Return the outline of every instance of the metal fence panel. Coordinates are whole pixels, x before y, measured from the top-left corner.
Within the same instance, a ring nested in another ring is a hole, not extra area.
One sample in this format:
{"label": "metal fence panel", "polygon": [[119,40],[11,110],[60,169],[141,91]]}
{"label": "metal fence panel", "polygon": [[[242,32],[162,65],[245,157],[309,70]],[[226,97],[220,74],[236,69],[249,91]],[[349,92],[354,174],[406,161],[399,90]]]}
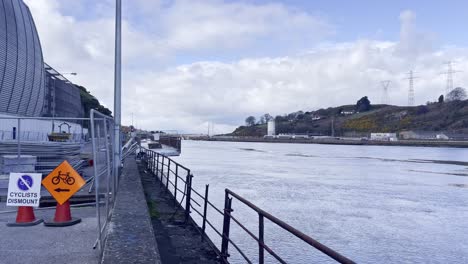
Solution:
{"label": "metal fence panel", "polygon": [[101,252],[106,239],[108,225],[111,217],[117,190],[118,176],[114,169],[114,160],[112,154],[114,150],[114,137],[113,132],[114,120],[111,118],[94,110],[90,112],[92,152],[93,154],[94,172],[93,187],[95,191],[97,226],[98,235],[97,242],[97,246]]}

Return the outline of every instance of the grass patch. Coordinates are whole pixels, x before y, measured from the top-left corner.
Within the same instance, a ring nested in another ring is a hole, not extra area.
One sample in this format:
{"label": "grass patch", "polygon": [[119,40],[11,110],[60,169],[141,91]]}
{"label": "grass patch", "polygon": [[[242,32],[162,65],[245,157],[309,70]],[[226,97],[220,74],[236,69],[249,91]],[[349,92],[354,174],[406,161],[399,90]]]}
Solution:
{"label": "grass patch", "polygon": [[147,201],[147,204],[151,219],[152,218],[158,218],[160,217],[159,213],[156,208],[157,208],[157,206],[156,202],[152,201]]}

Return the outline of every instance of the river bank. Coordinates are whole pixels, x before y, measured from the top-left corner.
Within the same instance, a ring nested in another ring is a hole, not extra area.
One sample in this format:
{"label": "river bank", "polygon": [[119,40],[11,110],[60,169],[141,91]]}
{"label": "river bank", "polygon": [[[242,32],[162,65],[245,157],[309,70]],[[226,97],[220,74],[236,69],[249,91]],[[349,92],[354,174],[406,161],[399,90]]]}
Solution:
{"label": "river bank", "polygon": [[233,138],[223,137],[213,137],[209,138],[205,137],[199,137],[197,138],[190,138],[190,140],[201,141],[213,141],[236,142],[249,142],[272,143],[314,144],[348,145],[364,145],[387,146],[402,146],[425,147],[445,147],[464,148],[468,148],[468,141],[447,141],[425,140],[410,140],[388,141],[377,141],[353,139],[333,138],[322,138],[306,139],[298,138],[300,139],[280,138],[274,139],[268,138],[246,137],[237,137]]}

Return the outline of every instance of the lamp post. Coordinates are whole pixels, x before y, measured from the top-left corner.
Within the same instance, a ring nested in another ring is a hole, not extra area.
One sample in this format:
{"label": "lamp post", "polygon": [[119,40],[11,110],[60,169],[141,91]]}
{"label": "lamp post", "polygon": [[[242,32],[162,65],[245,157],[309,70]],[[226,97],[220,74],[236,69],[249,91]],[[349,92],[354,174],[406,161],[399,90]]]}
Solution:
{"label": "lamp post", "polygon": [[121,114],[121,0],[116,0],[116,6],[115,29],[115,58],[114,81],[114,142],[114,171],[114,179],[118,179],[120,165],[121,163],[121,140],[120,136]]}

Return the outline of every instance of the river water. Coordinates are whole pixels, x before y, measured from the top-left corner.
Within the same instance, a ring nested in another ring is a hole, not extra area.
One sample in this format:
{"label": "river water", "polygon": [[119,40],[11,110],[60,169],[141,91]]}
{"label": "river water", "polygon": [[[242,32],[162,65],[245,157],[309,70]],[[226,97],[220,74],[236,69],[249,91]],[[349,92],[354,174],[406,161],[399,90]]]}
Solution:
{"label": "river water", "polygon": [[[251,143],[184,141],[182,155],[175,159],[192,170],[194,187],[203,195],[205,184],[210,184],[209,200],[222,209],[224,204],[224,189],[228,188],[313,238],[359,263],[468,263],[468,167],[460,162],[468,162],[468,149],[408,147]],[[291,236],[267,220],[265,226],[265,242],[289,263],[333,263],[329,258],[298,239]],[[254,262],[258,261],[258,245],[232,222],[232,239]],[[239,202],[233,200],[234,216],[240,219],[254,234],[258,234],[258,216]],[[212,209],[207,213],[217,229],[222,230],[222,216]],[[241,257],[230,244],[229,250],[232,263],[244,263]],[[208,233],[216,245],[220,246],[220,239],[210,227]],[[268,256],[266,263],[277,263]]]}

